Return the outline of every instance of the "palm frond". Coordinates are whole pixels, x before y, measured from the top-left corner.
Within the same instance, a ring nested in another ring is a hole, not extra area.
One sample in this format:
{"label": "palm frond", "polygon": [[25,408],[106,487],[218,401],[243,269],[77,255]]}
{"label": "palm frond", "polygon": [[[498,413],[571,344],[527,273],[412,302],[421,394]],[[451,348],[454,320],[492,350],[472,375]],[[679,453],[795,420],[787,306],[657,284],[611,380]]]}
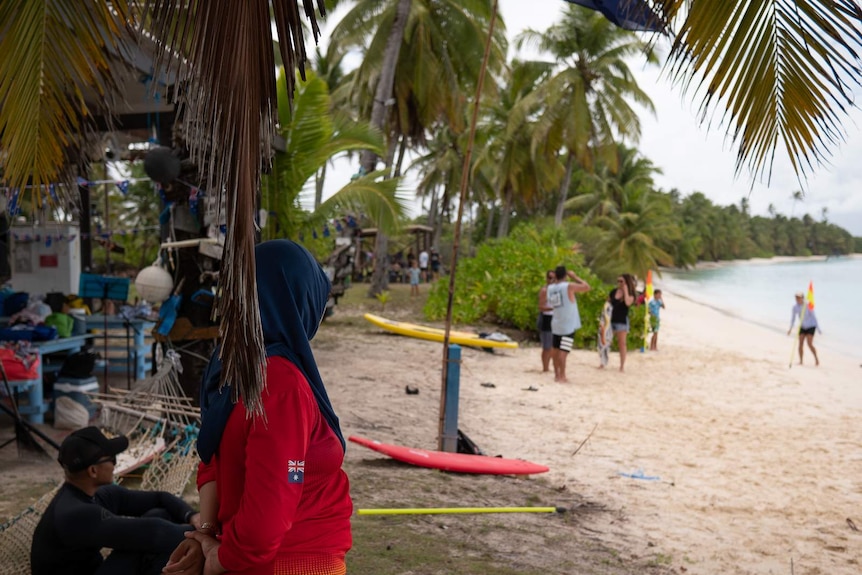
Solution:
{"label": "palm frond", "polygon": [[723,0],[654,0],[654,5],[670,21],[675,21],[678,30],[668,64],[673,79],[684,88],[700,95],[702,120],[718,114],[738,147],[737,172],[746,167],[755,176],[770,175],[776,149],[783,146],[798,176],[803,176],[829,156],[834,145],[844,138],[843,118],[854,103],[852,88],[862,83],[862,68],[858,52],[862,42],[862,9],[854,0],[749,0],[730,2]]}
{"label": "palm frond", "polygon": [[[86,161],[82,144],[95,130],[94,116],[111,113],[107,106],[116,94],[110,55],[131,39],[129,32],[130,13],[127,0],[93,1],[73,5],[62,2],[35,1],[29,2],[0,2],[0,148],[3,152],[3,176],[7,186],[21,189],[29,182],[33,191],[41,186],[59,181],[74,183],[78,166]],[[68,201],[75,199],[77,188],[72,185],[58,188]]]}
{"label": "palm frond", "polygon": [[409,200],[399,189],[399,178],[381,179],[386,171],[377,171],[352,181],[327,200],[323,202],[313,216],[323,221],[335,215],[351,209],[366,216],[376,227],[388,235],[396,234],[407,211]]}

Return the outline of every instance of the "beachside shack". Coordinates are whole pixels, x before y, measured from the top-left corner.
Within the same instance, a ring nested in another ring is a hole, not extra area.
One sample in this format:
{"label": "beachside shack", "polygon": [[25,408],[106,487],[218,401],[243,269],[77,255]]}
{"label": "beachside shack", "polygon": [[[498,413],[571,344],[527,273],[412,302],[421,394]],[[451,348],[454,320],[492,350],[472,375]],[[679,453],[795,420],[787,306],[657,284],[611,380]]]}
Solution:
{"label": "beachside shack", "polygon": [[[406,273],[408,254],[412,252],[416,257],[423,251],[431,251],[434,231],[433,227],[417,224],[404,226],[401,234],[390,239],[389,248],[390,282],[396,283],[407,281]],[[356,236],[357,248],[357,263],[354,274],[354,282],[369,281],[373,270],[373,262],[376,238],[378,232],[377,228],[364,228]]]}

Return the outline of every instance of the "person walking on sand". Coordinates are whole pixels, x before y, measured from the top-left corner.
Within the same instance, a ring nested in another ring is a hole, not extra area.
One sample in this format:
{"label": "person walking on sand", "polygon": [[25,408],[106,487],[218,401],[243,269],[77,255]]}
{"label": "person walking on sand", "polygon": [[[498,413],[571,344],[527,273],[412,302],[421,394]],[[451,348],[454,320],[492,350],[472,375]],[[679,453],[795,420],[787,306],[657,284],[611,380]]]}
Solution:
{"label": "person walking on sand", "polygon": [[617,341],[620,357],[620,371],[623,372],[627,353],[627,335],[630,327],[628,315],[629,309],[635,302],[636,288],[634,277],[629,274],[623,274],[617,278],[617,287],[610,292],[608,300],[612,305],[611,318],[612,330]]}
{"label": "person walking on sand", "polygon": [[816,349],[813,345],[813,339],[816,331],[822,333],[814,311],[813,309],[807,309],[802,291],[795,294],[795,304],[792,311],[791,323],[787,333],[790,335],[796,321],[797,317],[800,318],[800,326],[798,336],[799,365],[803,365],[803,355],[804,343],[807,342],[809,348],[814,356],[816,366],[819,366],[819,360]]}
{"label": "person walking on sand", "polygon": [[553,349],[552,356],[556,382],[567,383],[566,368],[567,357],[573,346],[573,338],[575,331],[581,327],[581,323],[575,294],[588,292],[591,288],[588,283],[563,266],[558,266],[555,270],[556,283],[547,286],[547,302],[553,309],[552,321]]}
{"label": "person walking on sand", "polygon": [[662,296],[662,291],[660,289],[655,290],[653,298],[650,302],[648,307],[648,311],[650,315],[650,325],[652,333],[649,349],[652,351],[658,351],[657,348],[658,335],[660,326],[660,310],[666,308]]}
{"label": "person walking on sand", "polygon": [[553,337],[552,328],[553,308],[548,304],[547,295],[547,287],[556,282],[556,276],[554,270],[549,270],[546,274],[546,284],[540,288],[538,296],[538,302],[539,312],[537,322],[537,329],[539,333],[542,349],[541,356],[543,372],[549,372],[553,349]]}

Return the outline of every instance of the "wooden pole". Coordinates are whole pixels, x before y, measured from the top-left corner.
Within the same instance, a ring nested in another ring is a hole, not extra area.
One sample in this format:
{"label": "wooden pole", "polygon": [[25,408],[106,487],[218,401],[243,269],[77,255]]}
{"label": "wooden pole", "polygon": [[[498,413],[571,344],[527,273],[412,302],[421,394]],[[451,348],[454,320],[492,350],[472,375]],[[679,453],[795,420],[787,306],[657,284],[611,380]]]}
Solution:
{"label": "wooden pole", "polygon": [[449,363],[449,346],[453,307],[455,280],[464,206],[466,202],[468,183],[480,101],[483,88],[498,9],[498,0],[494,0],[485,47],[483,58],[479,73],[473,105],[473,110],[461,176],[458,212],[454,228],[452,254],[450,269],[447,308],[443,347],[442,378],[440,400],[440,408],[438,422],[438,450],[443,450],[444,438],[444,427],[446,404]]}

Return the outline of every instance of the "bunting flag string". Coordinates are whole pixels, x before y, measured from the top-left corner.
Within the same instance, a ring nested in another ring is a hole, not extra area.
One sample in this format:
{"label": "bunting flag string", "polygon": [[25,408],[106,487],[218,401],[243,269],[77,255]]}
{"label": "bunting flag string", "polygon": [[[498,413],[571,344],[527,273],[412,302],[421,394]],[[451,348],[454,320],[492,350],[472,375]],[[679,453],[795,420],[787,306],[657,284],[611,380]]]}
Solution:
{"label": "bunting flag string", "polygon": [[98,229],[96,233],[62,234],[43,234],[11,233],[16,242],[40,242],[45,241],[47,247],[50,247],[51,243],[59,241],[72,241],[79,237],[84,240],[92,238],[98,238],[107,239],[116,236],[122,237],[129,236],[133,236],[147,231],[160,230],[159,226],[148,226],[139,228],[112,230],[102,231]]}
{"label": "bunting flag string", "polygon": [[[90,180],[79,176],[76,180],[77,185],[83,187],[89,187],[106,184],[113,184],[117,186],[124,195],[128,193],[128,186],[135,183],[152,181],[149,177],[133,178],[125,178],[121,180],[112,179]],[[47,185],[48,191],[51,198],[55,200],[59,198],[56,191],[57,186],[65,186],[65,183],[52,183]],[[0,186],[0,192],[8,197],[10,193],[14,191],[12,188]],[[28,185],[23,189],[32,189],[34,186]]]}
{"label": "bunting flag string", "polygon": [[[327,238],[332,237],[333,232],[331,228],[334,227],[336,232],[341,235],[345,230],[345,224],[348,229],[356,229],[358,226],[357,220],[351,215],[349,215],[338,219],[334,219],[326,223],[320,230],[316,229],[311,229],[311,232],[313,239],[319,239],[320,236]],[[304,241],[305,237],[305,234],[301,232],[299,236],[300,241]],[[275,215],[275,212],[270,212],[270,215]]]}

